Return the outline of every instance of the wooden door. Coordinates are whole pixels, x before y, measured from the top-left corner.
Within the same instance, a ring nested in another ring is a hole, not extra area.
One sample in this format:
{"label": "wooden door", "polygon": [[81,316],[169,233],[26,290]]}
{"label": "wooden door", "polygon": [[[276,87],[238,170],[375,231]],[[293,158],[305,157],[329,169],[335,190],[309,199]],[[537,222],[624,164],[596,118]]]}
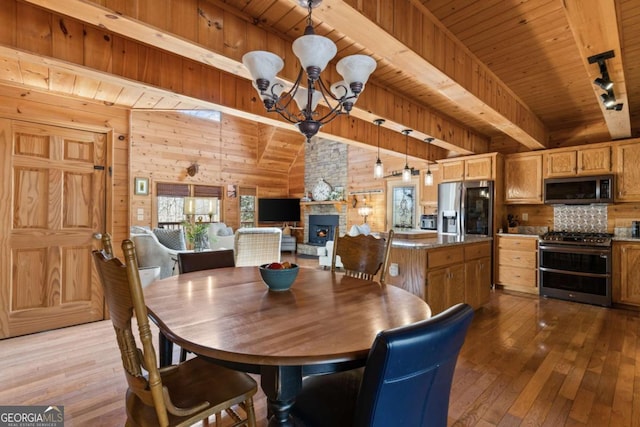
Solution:
{"label": "wooden door", "polygon": [[0,163],[9,171],[0,187],[0,228],[2,232],[0,240],[0,338],[14,336],[103,319],[104,307],[102,290],[91,257],[91,251],[101,245],[93,233],[103,233],[105,217],[105,170],[106,134],[0,119]]}

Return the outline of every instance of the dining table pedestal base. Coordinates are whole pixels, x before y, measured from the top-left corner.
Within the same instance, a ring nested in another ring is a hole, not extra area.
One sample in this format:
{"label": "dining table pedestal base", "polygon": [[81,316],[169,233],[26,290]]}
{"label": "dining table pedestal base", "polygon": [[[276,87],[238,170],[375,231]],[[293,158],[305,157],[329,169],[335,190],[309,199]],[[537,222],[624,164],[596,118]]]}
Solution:
{"label": "dining table pedestal base", "polygon": [[294,427],[294,423],[290,416],[290,410],[294,403],[296,397],[300,391],[302,386],[302,366],[263,366],[261,369],[261,387],[267,398],[268,407],[269,427],[283,426],[290,427]]}

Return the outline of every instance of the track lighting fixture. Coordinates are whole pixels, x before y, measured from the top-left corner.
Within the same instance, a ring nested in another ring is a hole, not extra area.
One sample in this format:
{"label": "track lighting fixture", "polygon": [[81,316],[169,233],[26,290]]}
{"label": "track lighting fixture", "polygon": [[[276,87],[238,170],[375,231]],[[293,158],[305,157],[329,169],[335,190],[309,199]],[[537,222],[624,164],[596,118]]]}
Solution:
{"label": "track lighting fixture", "polygon": [[613,82],[607,78],[599,78],[601,77],[594,79],[594,83],[602,89],[607,91],[613,88]]}
{"label": "track lighting fixture", "polygon": [[588,57],[588,61],[590,64],[594,63],[598,64],[601,77],[596,78],[593,83],[608,93],[600,94],[600,98],[607,110],[621,111],[624,105],[620,103],[616,103],[616,99],[613,90],[614,81],[610,80],[605,60],[615,57],[613,50],[612,50]]}
{"label": "track lighting fixture", "polygon": [[612,90],[610,90],[605,94],[601,94],[600,97],[604,105],[607,109],[609,109],[615,106],[616,100]]}

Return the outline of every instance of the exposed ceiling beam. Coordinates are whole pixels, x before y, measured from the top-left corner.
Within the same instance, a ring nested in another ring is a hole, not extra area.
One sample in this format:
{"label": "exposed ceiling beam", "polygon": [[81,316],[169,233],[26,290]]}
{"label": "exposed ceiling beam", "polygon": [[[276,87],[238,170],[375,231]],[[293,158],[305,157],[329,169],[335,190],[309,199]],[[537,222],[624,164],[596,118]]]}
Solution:
{"label": "exposed ceiling beam", "polygon": [[[204,47],[192,40],[188,40],[129,17],[122,15],[88,0],[67,0],[63,2],[52,0],[22,0],[28,3],[38,6],[62,15],[66,15],[123,36],[226,71],[249,80],[250,74],[240,62]],[[416,130],[410,137],[421,140],[427,137],[436,136],[432,144],[461,155],[486,152],[489,146],[488,138],[476,134],[471,130],[458,125],[445,117],[437,117],[436,121],[425,119],[422,128]],[[360,108],[356,105],[350,114],[354,117],[371,122],[380,116],[371,111]],[[384,127],[394,130],[404,129],[406,125],[401,123],[401,118],[387,115]],[[450,134],[455,136],[455,142],[450,141],[438,131],[438,127],[442,128],[442,122],[451,130]],[[422,105],[414,105],[408,100],[403,100],[411,110],[423,109]],[[438,123],[437,127],[430,129],[434,123]],[[174,7],[181,7],[179,3]],[[380,89],[377,93],[384,92]]]}
{"label": "exposed ceiling beam", "polygon": [[563,0],[564,9],[572,32],[584,63],[588,79],[592,81],[600,75],[598,63],[589,64],[588,57],[612,50],[616,56],[605,61],[611,80],[615,83],[613,88],[616,98],[616,102],[624,104],[621,111],[607,110],[600,100],[603,90],[594,84],[593,89],[601,109],[612,139],[629,138],[631,134],[630,114],[621,53],[620,35],[616,10],[616,2],[612,0],[596,0],[592,1],[576,0]]}
{"label": "exposed ceiling beam", "polygon": [[[530,149],[539,149],[546,148],[548,137],[546,129],[537,116],[476,58],[467,50],[465,46],[451,35],[447,34],[458,49],[464,51],[475,67],[481,67],[493,84],[489,94],[484,99],[471,88],[474,76],[468,76],[468,80],[461,83],[432,64],[418,53],[405,41],[401,42],[399,35],[390,33],[342,0],[325,0],[313,13],[313,17],[320,20],[332,28],[336,28],[346,36],[390,62],[423,84],[433,88],[442,96],[453,102],[461,109],[482,119],[512,138]],[[437,27],[443,33],[447,32],[440,22],[422,6],[416,8],[423,13],[422,19]],[[383,13],[383,5],[379,1],[376,6],[368,5],[379,8],[377,16]],[[434,49],[438,48],[435,40],[431,40]],[[454,55],[454,52],[442,52],[446,55]],[[423,38],[422,43],[430,42]],[[370,11],[368,15],[377,15]]]}

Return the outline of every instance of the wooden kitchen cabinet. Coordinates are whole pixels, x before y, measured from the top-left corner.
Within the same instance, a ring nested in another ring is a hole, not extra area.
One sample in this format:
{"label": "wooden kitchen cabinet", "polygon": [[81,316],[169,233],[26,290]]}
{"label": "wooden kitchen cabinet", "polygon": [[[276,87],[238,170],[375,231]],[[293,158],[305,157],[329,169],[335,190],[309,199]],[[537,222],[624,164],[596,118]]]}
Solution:
{"label": "wooden kitchen cabinet", "polygon": [[611,147],[608,145],[590,148],[584,148],[576,150],[560,151],[552,151],[544,154],[545,166],[546,167],[544,176],[549,178],[585,175],[594,175],[611,173],[612,168],[611,159]]}
{"label": "wooden kitchen cabinet", "polygon": [[608,174],[612,172],[611,146],[607,145],[602,147],[584,148],[577,151],[577,175],[589,175]]}
{"label": "wooden kitchen cabinet", "polygon": [[457,303],[464,302],[464,294],[465,290],[464,283],[465,274],[464,259],[464,247],[460,245],[448,246],[429,250],[427,257],[427,269],[426,300],[432,310],[432,314],[436,314]]}
{"label": "wooden kitchen cabinet", "polygon": [[542,154],[536,153],[528,153],[522,154],[518,153],[509,155],[505,157],[504,163],[505,177],[504,175],[505,197],[505,204],[543,204],[542,184],[543,182],[542,175]]}
{"label": "wooden kitchen cabinet", "polygon": [[502,286],[506,289],[510,289],[535,294],[539,293],[537,275],[538,255],[538,240],[537,236],[528,237],[520,236],[497,235],[496,266],[496,283]]}
{"label": "wooden kitchen cabinet", "polygon": [[628,242],[614,242],[613,247],[613,276],[612,292],[613,302],[631,305],[640,307],[640,243]]}
{"label": "wooden kitchen cabinet", "polygon": [[497,163],[496,159],[497,153],[491,153],[489,154],[470,156],[458,159],[444,159],[438,161],[441,169],[442,178],[442,182],[482,180],[492,180],[496,179],[496,167]]}
{"label": "wooden kitchen cabinet", "polygon": [[616,187],[615,202],[636,202],[640,201],[640,140],[636,139],[631,142],[617,144],[614,148],[616,180]]}
{"label": "wooden kitchen cabinet", "polygon": [[447,308],[458,303],[464,302],[465,298],[464,294],[465,292],[464,282],[465,278],[465,267],[462,263],[448,267],[439,268],[428,272],[427,277],[427,302],[432,311],[432,315],[442,312]]}
{"label": "wooden kitchen cabinet", "polygon": [[484,242],[465,246],[465,301],[475,309],[489,302],[491,286],[491,269],[492,263],[490,242]]}

